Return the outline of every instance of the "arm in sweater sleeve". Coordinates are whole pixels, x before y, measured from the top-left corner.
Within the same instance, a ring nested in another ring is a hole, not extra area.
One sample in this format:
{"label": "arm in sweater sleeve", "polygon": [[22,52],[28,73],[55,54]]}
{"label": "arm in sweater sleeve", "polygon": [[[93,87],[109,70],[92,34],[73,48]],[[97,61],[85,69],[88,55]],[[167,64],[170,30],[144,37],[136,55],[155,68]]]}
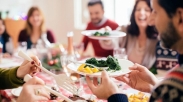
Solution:
{"label": "arm in sweater sleeve", "polygon": [[1,80],[0,85],[0,89],[4,89],[15,88],[19,86],[23,85],[24,82],[22,82],[24,81],[18,78],[17,77],[16,75],[18,67],[15,68],[7,69],[0,69],[0,82]]}
{"label": "arm in sweater sleeve", "polygon": [[126,95],[122,94],[115,94],[113,95],[108,98],[108,102],[128,102],[128,99]]}

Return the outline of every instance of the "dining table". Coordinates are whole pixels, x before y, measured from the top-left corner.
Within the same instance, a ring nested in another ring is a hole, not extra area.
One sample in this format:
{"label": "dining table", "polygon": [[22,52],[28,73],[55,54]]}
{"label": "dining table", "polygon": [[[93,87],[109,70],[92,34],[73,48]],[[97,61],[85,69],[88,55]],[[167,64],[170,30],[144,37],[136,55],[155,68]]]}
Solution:
{"label": "dining table", "polygon": [[[17,56],[16,57],[4,58],[2,60],[0,64],[0,67],[3,68],[9,68],[13,67],[18,66],[23,62],[23,59]],[[13,95],[12,92],[13,89],[6,89],[4,90],[0,90],[0,94],[2,97],[2,102],[16,102],[16,101],[18,97]],[[119,90],[123,93],[128,95],[129,94],[134,94],[139,92],[139,91],[132,88],[126,84],[117,80],[113,79],[112,79],[118,86]],[[51,86],[55,86],[56,84],[55,80],[52,78],[54,77],[52,77],[47,74],[43,72],[41,72],[34,75],[42,79],[46,84],[47,85]],[[78,87],[83,87],[83,90],[80,95],[81,96],[85,98],[89,98],[92,94],[92,93],[87,85],[87,84],[84,78],[83,77],[82,81],[78,82],[80,83]],[[160,80],[162,80],[166,74],[167,72],[168,71],[158,70],[158,74],[155,76]],[[71,93],[64,89],[60,87],[57,88],[59,88],[59,92],[68,97],[73,95],[71,94],[73,93]],[[50,100],[47,102],[60,102],[64,101],[60,98],[55,99],[57,100]],[[98,98],[98,102],[106,102],[106,100],[99,100]],[[148,96],[150,96],[150,94],[148,93],[144,93]],[[65,74],[63,73],[62,73],[60,74]]]}

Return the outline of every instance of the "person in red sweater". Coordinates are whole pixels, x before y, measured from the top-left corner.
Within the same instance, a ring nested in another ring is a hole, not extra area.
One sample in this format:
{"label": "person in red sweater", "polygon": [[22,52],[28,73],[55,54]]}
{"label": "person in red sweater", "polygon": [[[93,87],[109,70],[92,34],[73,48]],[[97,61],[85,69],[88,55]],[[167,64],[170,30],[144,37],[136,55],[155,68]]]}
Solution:
{"label": "person in red sweater", "polygon": [[[89,14],[90,12],[90,17],[91,21],[88,24],[86,30],[97,30],[105,27],[108,26],[113,30],[115,30],[118,26],[118,24],[113,21],[110,20],[104,17],[104,9],[103,2],[100,0],[90,0],[88,4]],[[113,50],[106,50],[101,47],[98,40],[90,39],[89,37],[85,36],[84,36],[82,41],[84,44],[84,49],[85,51],[88,45],[90,41],[91,42],[93,47],[95,56],[100,57],[107,57],[109,55],[113,55]]]}

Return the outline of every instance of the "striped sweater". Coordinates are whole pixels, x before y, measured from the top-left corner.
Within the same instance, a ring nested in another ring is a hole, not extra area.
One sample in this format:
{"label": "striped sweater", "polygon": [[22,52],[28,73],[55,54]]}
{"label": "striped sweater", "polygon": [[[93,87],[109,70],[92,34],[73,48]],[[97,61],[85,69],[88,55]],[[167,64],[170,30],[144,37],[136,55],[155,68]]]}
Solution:
{"label": "striped sweater", "polygon": [[183,102],[183,65],[179,68],[175,69],[168,74],[167,75],[165,80],[156,88],[155,89],[152,93],[151,97],[149,102]]}

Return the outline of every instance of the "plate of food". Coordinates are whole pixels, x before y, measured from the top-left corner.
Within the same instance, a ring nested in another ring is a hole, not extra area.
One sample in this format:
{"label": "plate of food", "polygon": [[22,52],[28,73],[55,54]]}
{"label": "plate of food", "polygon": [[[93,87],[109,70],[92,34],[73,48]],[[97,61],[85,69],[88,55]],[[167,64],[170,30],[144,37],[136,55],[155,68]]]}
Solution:
{"label": "plate of food", "polygon": [[126,33],[119,31],[115,30],[111,30],[111,28],[107,26],[107,27],[97,30],[86,30],[81,32],[81,34],[85,35],[86,36],[87,36],[92,39],[103,40],[108,40],[113,38],[117,38],[126,36]]}
{"label": "plate of food", "polygon": [[19,97],[22,90],[22,87],[17,87],[19,88],[12,89],[11,92],[14,96]]}
{"label": "plate of food", "polygon": [[[67,68],[71,70],[76,73],[80,74],[81,75],[95,77],[101,77],[101,72],[104,70],[106,70],[110,77],[115,77],[120,76],[126,74],[130,72],[129,67],[131,67],[135,64],[134,63],[128,60],[124,59],[117,59],[111,56],[109,56],[105,59],[101,59],[91,58],[87,59],[84,63],[83,61],[84,64],[76,63],[71,63],[67,65]],[[95,66],[97,67],[94,67]]]}
{"label": "plate of food", "polygon": [[[98,101],[97,100],[95,95],[89,95],[89,97],[84,97],[80,96],[82,97],[74,95],[73,96],[69,96],[69,100],[70,99],[75,102],[100,102]],[[60,102],[68,102],[64,100],[62,101]],[[102,102],[104,101],[99,101]]]}

